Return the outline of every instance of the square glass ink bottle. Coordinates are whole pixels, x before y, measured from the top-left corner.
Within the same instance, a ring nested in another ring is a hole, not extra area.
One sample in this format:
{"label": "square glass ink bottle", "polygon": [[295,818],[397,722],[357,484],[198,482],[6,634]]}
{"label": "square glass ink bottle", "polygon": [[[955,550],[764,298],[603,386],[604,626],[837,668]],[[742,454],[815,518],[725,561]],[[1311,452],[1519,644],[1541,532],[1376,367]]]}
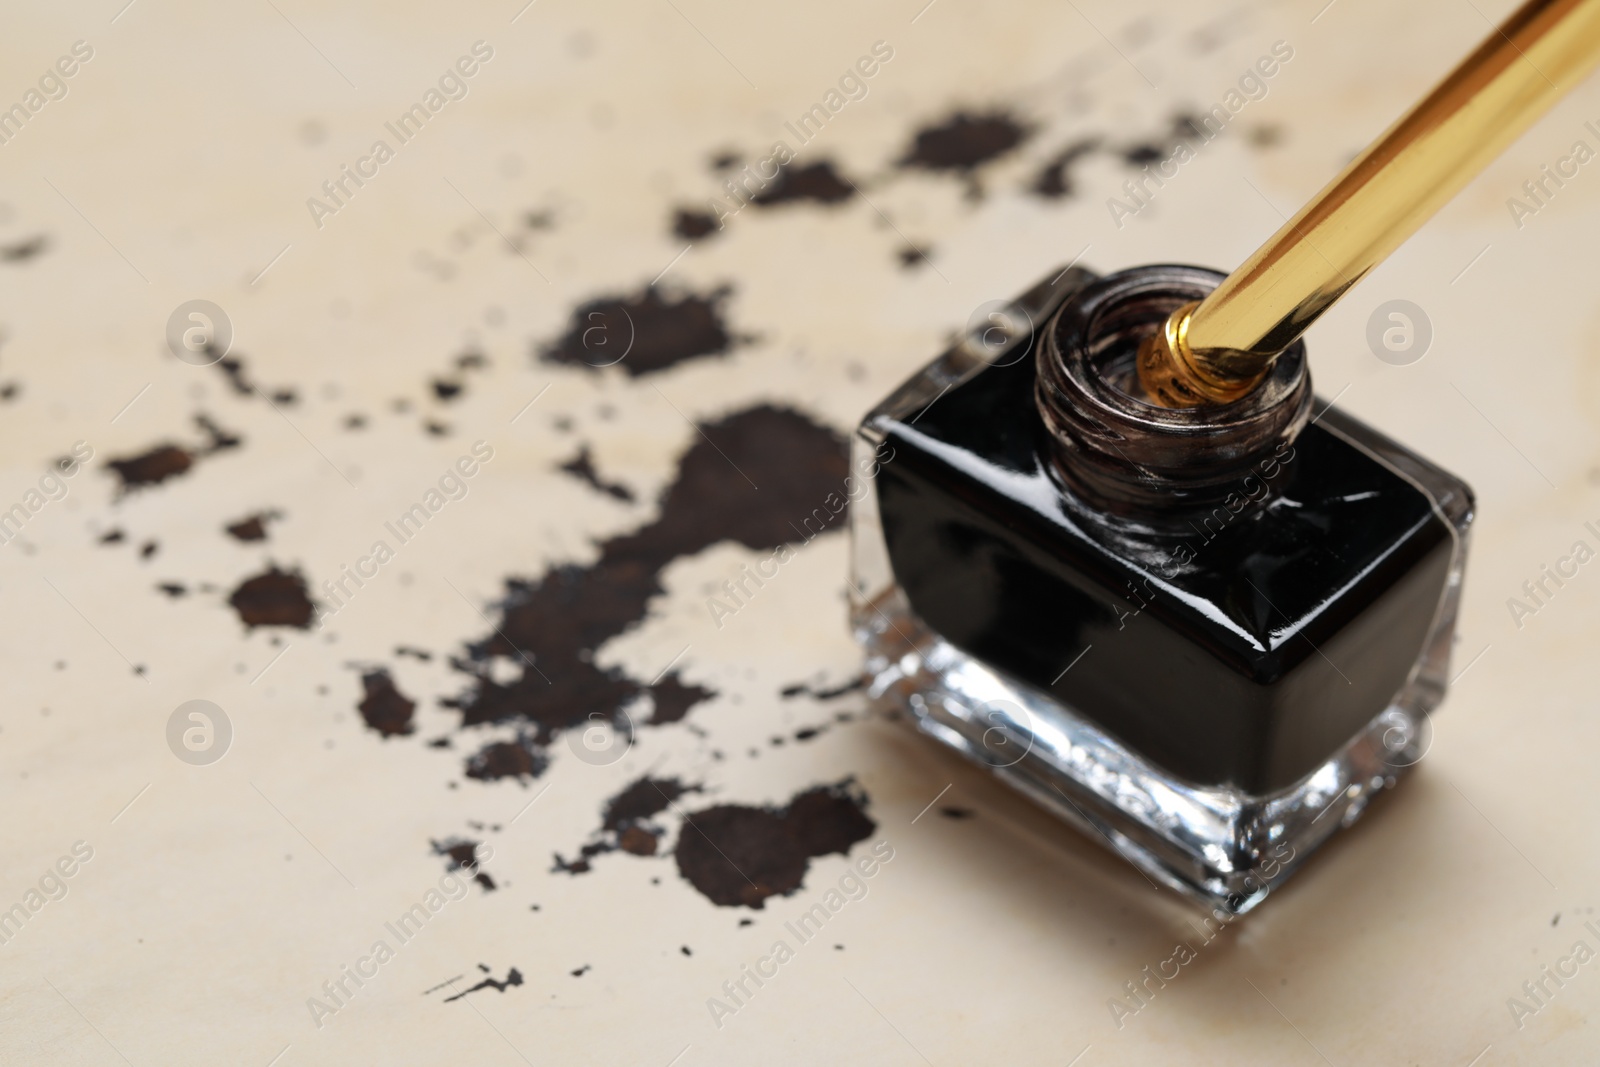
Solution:
{"label": "square glass ink bottle", "polygon": [[1232,916],[1251,910],[1337,828],[1349,825],[1427,749],[1427,715],[1443,698],[1474,500],[1464,482],[1331,406],[1314,405],[1303,345],[1293,344],[1255,391],[1229,404],[1173,410],[1144,401],[1134,364],[1139,344],[1176,308],[1204,297],[1224,276],[1198,267],[1150,266],[1103,277],[1072,268],[1027,291],[902,385],[863,419],[853,441],[857,470],[877,469],[874,489],[852,507],[852,628],[866,651],[870,694],[1168,885]]}

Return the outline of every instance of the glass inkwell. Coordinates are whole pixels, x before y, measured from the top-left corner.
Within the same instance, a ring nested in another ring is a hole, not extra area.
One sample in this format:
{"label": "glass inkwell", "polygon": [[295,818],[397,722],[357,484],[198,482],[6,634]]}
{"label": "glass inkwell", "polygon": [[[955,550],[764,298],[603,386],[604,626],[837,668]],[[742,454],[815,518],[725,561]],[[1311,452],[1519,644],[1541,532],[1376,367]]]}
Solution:
{"label": "glass inkwell", "polygon": [[1539,115],[1600,58],[1600,14],[1540,0],[1518,12],[1231,275],[1189,266],[1144,266],[1101,277],[1077,266],[1052,274],[917,373],[866,416],[853,439],[855,469],[876,471],[874,489],[852,507],[852,628],[865,649],[869,694],[1166,884],[1231,917],[1248,912],[1426,751],[1426,717],[1444,698],[1474,499],[1465,482],[1330,404],[1314,400],[1303,331]]}

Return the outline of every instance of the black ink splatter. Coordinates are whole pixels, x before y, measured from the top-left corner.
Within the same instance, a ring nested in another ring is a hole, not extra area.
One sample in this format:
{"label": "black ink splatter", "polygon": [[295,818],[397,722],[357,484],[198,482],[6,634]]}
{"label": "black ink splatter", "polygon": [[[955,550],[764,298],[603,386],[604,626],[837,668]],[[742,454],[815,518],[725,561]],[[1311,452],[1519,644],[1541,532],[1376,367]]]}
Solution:
{"label": "black ink splatter", "polygon": [[466,776],[481,781],[492,781],[504,778],[529,779],[540,776],[548,766],[548,758],[532,738],[519,737],[513,740],[490,743],[467,759]]}
{"label": "black ink splatter", "polygon": [[572,874],[587,873],[591,868],[590,860],[596,856],[618,850],[638,856],[656,855],[662,830],[651,820],[668,809],[687,792],[698,791],[699,786],[687,786],[674,778],[653,778],[647,776],[634,782],[608,801],[604,810],[602,825],[595,838],[580,847],[576,859],[569,861],[556,853],[552,870]]}
{"label": "black ink splatter", "polygon": [[768,896],[790,894],[801,887],[811,859],[831,853],[847,854],[852,845],[869,837],[877,826],[865,813],[866,797],[848,781],[836,785],[814,788],[796,796],[785,808],[762,808],[723,804],[690,814],[679,835],[674,854],[679,873],[697,890],[718,906],[762,908]]}
{"label": "black ink splatter", "polygon": [[[516,720],[531,725],[536,743],[546,745],[561,731],[590,721],[592,713],[620,718],[621,709],[648,687],[619,671],[593,664],[593,651],[645,618],[650,599],[662,592],[659,574],[670,562],[726,540],[757,550],[772,549],[835,528],[844,514],[831,512],[823,501],[838,495],[847,473],[844,442],[832,431],[791,410],[761,405],[704,425],[680,463],[678,477],[661,495],[659,518],[641,529],[603,541],[594,564],[559,566],[536,581],[509,579],[495,632],[472,645],[453,665],[474,677],[470,691],[445,703],[460,710],[463,727]],[[661,706],[670,710],[689,696],[676,680],[662,684]],[[496,657],[519,670],[514,681],[498,681],[487,668]]]}
{"label": "black ink splatter", "polygon": [[679,207],[673,214],[672,232],[677,236],[687,240],[697,240],[717,232],[721,227],[717,218],[709,213]]}
{"label": "black ink splatter", "polygon": [[187,448],[170,444],[156,446],[133,457],[109,460],[108,465],[119,477],[123,491],[160,484],[168,479],[185,473],[191,469],[195,460],[194,454]]}
{"label": "black ink splatter", "polygon": [[214,364],[225,376],[236,394],[246,396],[253,395],[256,391],[254,384],[248,378],[242,358],[235,356],[225,356]]}
{"label": "black ink splatter", "polygon": [[187,447],[169,443],[160,444],[132,457],[108,460],[107,465],[119,478],[119,492],[123,494],[133,490],[161,484],[171,478],[187,473],[199,459],[227,449],[238,447],[243,442],[239,436],[221,429],[205,415],[196,415],[195,422],[208,439],[201,446]]}
{"label": "black ink splatter", "polygon": [[461,838],[452,838],[442,842],[432,842],[435,854],[448,858],[447,871],[465,870],[472,874],[473,880],[487,892],[495,890],[496,884],[490,875],[480,869],[477,850],[482,842]]}
{"label": "black ink splatter", "polygon": [[780,696],[787,700],[805,694],[819,700],[828,700],[866,688],[866,677],[856,677],[834,687],[815,688],[805,683],[797,683],[785,686],[780,691]]}
{"label": "black ink splatter", "polygon": [[899,251],[898,258],[902,269],[912,270],[931,262],[925,250],[909,246]]}
{"label": "black ink splatter", "polygon": [[1008,112],[996,111],[975,114],[959,111],[940,122],[924,127],[916,133],[912,145],[899,161],[899,166],[939,172],[953,172],[965,175],[1015,149],[1027,139],[1031,130]]}
{"label": "black ink splatter", "polygon": [[628,487],[619,483],[603,481],[594,467],[589,446],[585,443],[574,458],[562,464],[557,468],[562,472],[570,474],[597,490],[623,502],[632,503],[635,495]]}
{"label": "black ink splatter", "polygon": [[603,296],[579,306],[573,314],[566,334],[544,348],[541,354],[544,361],[596,369],[614,365],[633,377],[659,372],[695,358],[725,355],[742,339],[730,334],[722,319],[722,306],[732,289],[724,287],[703,295],[664,296],[656,286],[632,296]]}
{"label": "black ink splatter", "polygon": [[1049,160],[1036,175],[1031,188],[1034,193],[1047,199],[1058,199],[1072,196],[1076,192],[1072,172],[1073,166],[1094,152],[1100,145],[1099,138],[1089,138],[1069,145]]}
{"label": "black ink splatter", "polygon": [[761,207],[771,207],[788,203],[807,202],[826,204],[836,204],[848,200],[856,194],[856,188],[839,174],[832,162],[824,160],[804,166],[792,166],[782,169],[774,180],[752,198],[751,202]]}
{"label": "black ink splatter", "polygon": [[1167,148],[1160,144],[1146,142],[1133,145],[1123,149],[1122,156],[1125,163],[1133,167],[1144,167],[1160,161],[1167,156]]}
{"label": "black ink splatter", "polygon": [[265,626],[285,626],[308,630],[315,614],[304,577],[297,571],[285,571],[272,564],[268,570],[241,583],[230,596],[228,601],[237,612],[241,621],[250,629]]}
{"label": "black ink splatter", "polygon": [[48,238],[44,235],[38,235],[17,243],[0,247],[0,261],[7,262],[23,262],[34,258],[47,249],[48,245]]}
{"label": "black ink splatter", "polygon": [[228,524],[224,528],[228,535],[241,542],[259,542],[267,539],[266,523],[279,517],[277,513],[268,511],[258,513]]}
{"label": "black ink splatter", "polygon": [[602,827],[605,831],[616,832],[649,819],[665,810],[686,793],[696,790],[697,786],[686,786],[674,778],[654,778],[646,777],[634,782],[608,801],[604,813]]}
{"label": "black ink splatter", "polygon": [[661,679],[650,691],[654,709],[648,725],[655,726],[681,721],[696,704],[713,698],[718,695],[715,691],[696,685],[687,685],[681,682],[678,672],[674,671]]}
{"label": "black ink splatter", "polygon": [[487,978],[460,993],[444,999],[444,1003],[455,1001],[471,993],[490,988],[502,993],[512,986],[521,986],[525,980],[517,968],[512,967],[503,981],[498,981],[492,978]]}
{"label": "black ink splatter", "polygon": [[410,735],[414,731],[413,716],[416,703],[400,692],[388,671],[376,668],[362,674],[363,697],[357,706],[366,724],[385,738]]}

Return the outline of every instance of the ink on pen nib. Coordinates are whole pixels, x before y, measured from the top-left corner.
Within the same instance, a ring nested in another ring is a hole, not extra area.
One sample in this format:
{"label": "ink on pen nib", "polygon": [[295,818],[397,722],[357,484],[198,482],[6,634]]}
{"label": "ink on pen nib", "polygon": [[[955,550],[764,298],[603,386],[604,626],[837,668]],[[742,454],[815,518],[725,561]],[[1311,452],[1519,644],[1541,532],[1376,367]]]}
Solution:
{"label": "ink on pen nib", "polygon": [[1169,315],[1162,328],[1141,342],[1137,360],[1138,379],[1148,399],[1160,406],[1170,408],[1188,408],[1233,402],[1250,393],[1265,377],[1265,370],[1242,380],[1225,377],[1207,369],[1203,354],[1197,354],[1187,342],[1188,327],[1200,302],[1194,302],[1178,308]]}

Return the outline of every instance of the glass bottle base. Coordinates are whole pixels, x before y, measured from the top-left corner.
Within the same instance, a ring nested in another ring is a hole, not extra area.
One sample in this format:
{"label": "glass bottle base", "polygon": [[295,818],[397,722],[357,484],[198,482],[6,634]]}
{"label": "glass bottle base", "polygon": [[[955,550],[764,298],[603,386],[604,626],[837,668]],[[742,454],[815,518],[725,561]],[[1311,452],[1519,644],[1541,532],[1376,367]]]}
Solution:
{"label": "glass bottle base", "polygon": [[902,711],[925,733],[970,758],[1063,819],[1096,838],[1158,882],[1187,895],[1219,913],[1236,916],[1252,910],[1333,832],[1357,820],[1376,791],[1394,786],[1403,772],[1427,750],[1426,714],[1396,703],[1387,708],[1327,763],[1291,789],[1263,798],[1226,788],[1197,787],[1178,780],[1148,763],[1057,700],[1004,676],[946,642],[917,620],[897,587],[853,608],[854,633],[867,652],[868,695],[880,706]]}

